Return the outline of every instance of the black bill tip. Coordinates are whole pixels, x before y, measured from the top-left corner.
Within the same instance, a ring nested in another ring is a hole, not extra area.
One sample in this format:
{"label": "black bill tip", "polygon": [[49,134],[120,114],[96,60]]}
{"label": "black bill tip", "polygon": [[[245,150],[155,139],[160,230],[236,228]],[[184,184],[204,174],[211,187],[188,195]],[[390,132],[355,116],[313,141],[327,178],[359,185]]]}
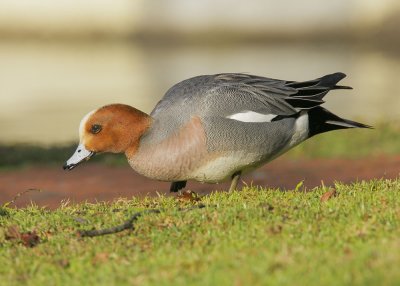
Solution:
{"label": "black bill tip", "polygon": [[63,166],[63,169],[69,171],[73,169],[82,163],[82,162],[87,161],[96,154],[96,152],[91,151],[89,155],[88,156],[83,158],[79,161],[77,162],[68,164],[69,159]]}
{"label": "black bill tip", "polygon": [[66,162],[63,166],[63,169],[66,170],[71,170],[77,166],[77,164],[72,164],[68,165]]}

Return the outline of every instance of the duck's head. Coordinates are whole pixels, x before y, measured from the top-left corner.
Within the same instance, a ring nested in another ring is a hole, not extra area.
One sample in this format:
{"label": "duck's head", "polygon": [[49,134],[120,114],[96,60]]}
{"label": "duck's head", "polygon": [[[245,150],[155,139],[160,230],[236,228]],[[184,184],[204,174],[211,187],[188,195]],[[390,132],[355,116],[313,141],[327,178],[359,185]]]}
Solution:
{"label": "duck's head", "polygon": [[104,152],[121,153],[129,151],[133,152],[138,148],[140,138],[150,126],[152,117],[130,106],[121,104],[113,104],[102,107],[87,114],[80,122],[79,131],[80,143],[72,157],[67,161],[63,167],[64,169],[71,170],[82,162],[88,160],[97,153]]}

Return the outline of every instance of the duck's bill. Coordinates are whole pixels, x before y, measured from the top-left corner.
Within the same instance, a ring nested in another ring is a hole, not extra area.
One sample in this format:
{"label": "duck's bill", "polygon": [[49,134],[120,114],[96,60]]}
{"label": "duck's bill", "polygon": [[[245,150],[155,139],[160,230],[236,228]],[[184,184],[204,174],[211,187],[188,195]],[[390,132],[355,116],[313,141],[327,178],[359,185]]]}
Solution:
{"label": "duck's bill", "polygon": [[66,170],[71,170],[77,166],[81,163],[88,160],[93,156],[95,155],[95,152],[87,150],[84,146],[83,144],[79,144],[75,152],[68,161],[64,164],[63,169]]}

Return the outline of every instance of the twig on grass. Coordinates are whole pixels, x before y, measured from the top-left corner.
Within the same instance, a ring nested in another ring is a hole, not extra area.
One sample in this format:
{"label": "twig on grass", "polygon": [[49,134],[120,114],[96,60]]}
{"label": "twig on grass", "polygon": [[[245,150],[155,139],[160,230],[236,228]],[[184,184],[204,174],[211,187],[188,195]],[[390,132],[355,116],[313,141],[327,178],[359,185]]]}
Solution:
{"label": "twig on grass", "polygon": [[[123,223],[119,225],[113,227],[101,229],[99,230],[79,230],[77,234],[81,237],[92,237],[104,235],[117,233],[129,229],[134,229],[134,224],[138,219],[140,217],[145,214],[156,213],[161,213],[162,209],[149,209],[151,210],[146,210],[134,213],[130,218]],[[183,212],[190,211],[195,209],[199,209],[204,208],[207,206],[203,204],[199,204],[197,205],[189,208],[179,209],[178,210]]]}
{"label": "twig on grass", "polygon": [[22,196],[28,193],[33,191],[42,192],[42,190],[40,189],[30,188],[25,190],[24,190],[18,193],[14,197],[11,201],[4,203],[3,206],[5,208],[12,204],[16,204],[14,203]]}

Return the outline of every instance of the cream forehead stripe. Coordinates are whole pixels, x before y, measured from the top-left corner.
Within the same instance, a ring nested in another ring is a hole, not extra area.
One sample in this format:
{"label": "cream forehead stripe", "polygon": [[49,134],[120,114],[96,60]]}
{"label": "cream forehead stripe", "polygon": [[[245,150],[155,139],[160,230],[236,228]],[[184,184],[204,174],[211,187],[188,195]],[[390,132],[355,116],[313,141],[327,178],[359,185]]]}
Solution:
{"label": "cream forehead stripe", "polygon": [[93,114],[98,110],[94,110],[90,112],[84,116],[80,123],[79,128],[79,136],[81,140],[82,140],[82,139],[84,132],[84,128],[86,123],[92,114]]}
{"label": "cream forehead stripe", "polygon": [[227,116],[227,118],[243,122],[271,122],[272,119],[278,115],[272,114],[263,114],[252,111],[242,111],[244,112],[237,113]]}

